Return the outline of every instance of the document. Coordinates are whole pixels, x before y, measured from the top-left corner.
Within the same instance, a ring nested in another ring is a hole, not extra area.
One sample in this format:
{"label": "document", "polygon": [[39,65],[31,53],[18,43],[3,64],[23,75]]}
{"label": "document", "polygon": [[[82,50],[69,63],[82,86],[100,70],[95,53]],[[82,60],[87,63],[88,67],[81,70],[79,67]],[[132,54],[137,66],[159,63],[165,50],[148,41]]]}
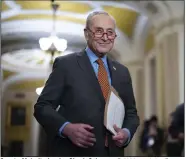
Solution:
{"label": "document", "polygon": [[112,87],[111,86],[111,90],[109,94],[108,98],[106,102],[104,116],[104,124],[107,129],[113,134],[115,135],[117,134],[113,127],[114,125],[114,123],[117,127],[122,128],[123,121],[125,116],[125,107],[123,102],[119,96],[119,95],[116,90]]}

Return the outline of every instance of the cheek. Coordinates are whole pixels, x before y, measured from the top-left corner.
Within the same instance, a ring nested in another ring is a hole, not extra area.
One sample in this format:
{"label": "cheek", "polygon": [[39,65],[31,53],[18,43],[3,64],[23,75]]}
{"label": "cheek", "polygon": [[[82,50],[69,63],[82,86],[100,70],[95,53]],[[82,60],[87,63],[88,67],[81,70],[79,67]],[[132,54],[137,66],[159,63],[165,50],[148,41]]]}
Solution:
{"label": "cheek", "polygon": [[112,48],[114,44],[114,42],[109,42],[111,43],[107,45],[109,46],[106,47],[111,48]]}
{"label": "cheek", "polygon": [[98,47],[99,46],[97,41],[92,41],[92,45],[95,47]]}
{"label": "cheek", "polygon": [[111,44],[114,45],[115,40],[111,40]]}

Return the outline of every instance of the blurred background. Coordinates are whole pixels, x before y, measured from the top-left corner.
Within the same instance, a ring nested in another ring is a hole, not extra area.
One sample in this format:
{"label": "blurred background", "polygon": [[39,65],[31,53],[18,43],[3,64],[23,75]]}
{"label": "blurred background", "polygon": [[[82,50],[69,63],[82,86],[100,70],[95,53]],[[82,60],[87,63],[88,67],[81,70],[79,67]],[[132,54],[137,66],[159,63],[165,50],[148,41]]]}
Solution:
{"label": "blurred background", "polygon": [[[111,14],[116,20],[118,37],[116,38],[115,47],[109,54],[110,57],[118,61],[129,68],[131,74],[138,113],[140,117],[140,125],[131,143],[125,150],[125,156],[170,156],[169,152],[175,152],[175,155],[183,154],[182,147],[178,148],[181,142],[178,136],[174,137],[170,136],[169,128],[174,117],[174,113],[179,104],[184,103],[184,1],[38,1],[25,1],[5,0],[1,2],[1,77],[2,82],[1,101],[1,150],[2,156],[45,156],[46,152],[46,135],[33,116],[33,107],[51,70],[52,63],[57,56],[61,56],[82,50],[86,47],[83,31],[87,15],[94,10],[104,10]],[[167,145],[172,145],[171,150]],[[184,128],[183,123],[179,126]]]}

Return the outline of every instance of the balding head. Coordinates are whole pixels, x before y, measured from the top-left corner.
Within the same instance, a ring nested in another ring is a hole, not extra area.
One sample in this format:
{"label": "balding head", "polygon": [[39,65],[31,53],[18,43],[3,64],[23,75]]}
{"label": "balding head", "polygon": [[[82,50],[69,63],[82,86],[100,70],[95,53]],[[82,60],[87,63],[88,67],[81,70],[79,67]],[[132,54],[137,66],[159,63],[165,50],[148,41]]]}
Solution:
{"label": "balding head", "polygon": [[95,11],[91,13],[90,13],[87,18],[86,21],[86,28],[89,28],[91,24],[92,18],[97,15],[101,15],[101,14],[109,16],[113,21],[116,27],[116,23],[114,18],[108,13],[104,11]]}

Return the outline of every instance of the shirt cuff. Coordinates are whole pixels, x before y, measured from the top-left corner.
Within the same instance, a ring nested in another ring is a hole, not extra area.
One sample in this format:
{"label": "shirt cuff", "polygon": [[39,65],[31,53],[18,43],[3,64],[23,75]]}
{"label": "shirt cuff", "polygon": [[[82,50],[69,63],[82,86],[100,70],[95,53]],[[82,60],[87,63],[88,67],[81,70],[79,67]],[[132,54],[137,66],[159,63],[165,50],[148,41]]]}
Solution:
{"label": "shirt cuff", "polygon": [[128,136],[128,138],[126,142],[125,142],[123,146],[127,146],[125,145],[129,144],[131,137],[130,131],[126,128],[123,128],[124,131],[127,132]]}
{"label": "shirt cuff", "polygon": [[59,136],[65,138],[62,134],[63,132],[64,127],[71,122],[66,122],[60,127],[59,132]]}

